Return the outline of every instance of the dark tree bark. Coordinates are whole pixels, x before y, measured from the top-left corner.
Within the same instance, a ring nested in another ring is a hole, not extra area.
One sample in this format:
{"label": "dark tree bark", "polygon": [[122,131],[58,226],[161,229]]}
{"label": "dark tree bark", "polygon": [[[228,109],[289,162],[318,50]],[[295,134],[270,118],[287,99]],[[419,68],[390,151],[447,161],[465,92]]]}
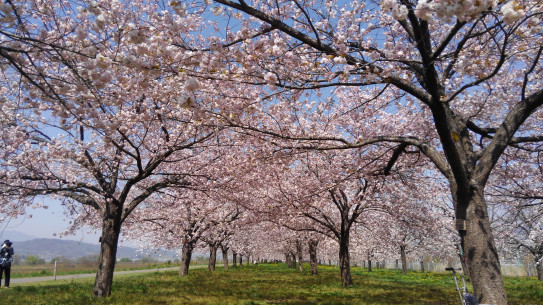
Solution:
{"label": "dark tree bark", "polygon": [[424,261],[422,260],[420,260],[420,266],[421,272],[423,272],[424,274],[425,270]]}
{"label": "dark tree bark", "polygon": [[188,275],[193,249],[193,244],[192,242],[188,242],[184,244],[182,251],[182,255],[180,265],[179,276],[184,276]]}
{"label": "dark tree bark", "polygon": [[96,276],[93,291],[93,295],[100,297],[106,297],[111,295],[111,291],[113,280],[113,274],[115,266],[117,249],[122,222],[121,220],[122,210],[122,205],[115,205],[111,204],[106,206],[105,216],[102,223],[102,234],[100,239],[101,245],[101,250],[99,260],[98,270]]}
{"label": "dark tree bark", "polygon": [[224,267],[224,269],[229,269],[228,256],[228,247],[223,245],[221,245],[222,255]]}
{"label": "dark tree bark", "polygon": [[317,248],[319,241],[316,239],[310,239],[308,243],[310,259],[311,270],[311,274],[316,275],[318,274],[318,267],[317,252]]}
{"label": "dark tree bark", "polygon": [[296,263],[297,261],[296,256],[292,251],[288,251],[287,254],[288,259],[287,260],[287,267],[295,269],[296,267]]}
{"label": "dark tree bark", "polygon": [[303,246],[300,240],[296,240],[296,249],[298,261],[298,270],[301,272],[299,273],[303,273]]}
{"label": "dark tree bark", "polygon": [[406,250],[406,246],[407,245],[403,244],[401,245],[400,246],[400,250],[402,265],[402,270],[403,274],[407,274],[407,267]]}
{"label": "dark tree bark", "polygon": [[372,261],[370,257],[369,256],[367,261],[368,267],[368,272],[372,272]]}
{"label": "dark tree bark", "polygon": [[347,287],[353,284],[351,275],[350,270],[350,266],[349,243],[349,232],[344,232],[344,236],[340,239],[339,244],[339,258],[342,286]]}
{"label": "dark tree bark", "polygon": [[473,285],[475,294],[481,303],[502,304],[507,304],[498,252],[491,231],[490,222],[484,197],[480,192],[476,192],[475,196],[469,200],[470,202],[466,211],[466,218],[470,221],[466,221],[466,231],[460,230],[461,239],[463,240],[463,246],[466,256],[468,269],[471,281]]}
{"label": "dark tree bark", "polygon": [[234,250],[233,253],[233,258],[232,263],[234,268],[237,268],[237,254]]}
{"label": "dark tree bark", "polygon": [[240,268],[242,266],[243,262],[243,257],[240,253],[239,258],[239,262]]}
{"label": "dark tree bark", "polygon": [[215,271],[216,263],[217,252],[218,246],[214,244],[209,244],[210,254],[208,265],[208,270],[211,271]]}

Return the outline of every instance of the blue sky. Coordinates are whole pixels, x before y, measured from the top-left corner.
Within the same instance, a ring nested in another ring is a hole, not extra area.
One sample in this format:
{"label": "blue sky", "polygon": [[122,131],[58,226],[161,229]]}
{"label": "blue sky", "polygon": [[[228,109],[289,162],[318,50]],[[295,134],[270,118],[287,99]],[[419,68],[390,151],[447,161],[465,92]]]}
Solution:
{"label": "blue sky", "polygon": [[[37,237],[38,238],[60,238],[59,234],[67,229],[69,224],[65,219],[62,208],[59,204],[50,203],[48,209],[37,208],[39,209],[27,208],[27,214],[32,214],[31,218],[27,216],[22,216],[15,219],[6,218],[4,222],[0,223],[0,232],[1,235],[0,239],[8,239],[12,238],[3,232],[10,231],[15,231]],[[99,234],[87,233],[91,230],[80,230],[74,235],[63,237],[63,239],[75,240],[89,243],[98,244]]]}

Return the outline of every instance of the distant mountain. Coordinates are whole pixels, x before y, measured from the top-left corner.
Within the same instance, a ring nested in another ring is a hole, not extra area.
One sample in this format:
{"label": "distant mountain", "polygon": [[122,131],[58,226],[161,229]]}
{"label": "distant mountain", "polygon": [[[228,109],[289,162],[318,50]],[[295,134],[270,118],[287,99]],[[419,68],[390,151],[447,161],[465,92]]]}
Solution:
{"label": "distant mountain", "polygon": [[[51,239],[41,238],[16,242],[15,238],[13,238],[13,246],[16,253],[24,257],[31,255],[35,255],[48,260],[57,257],[77,258],[86,256],[99,255],[100,251],[100,246],[71,240]],[[134,259],[142,257],[140,256],[135,248],[124,247],[118,249],[118,258],[127,257]]]}
{"label": "distant mountain", "polygon": [[38,237],[34,236],[24,233],[16,231],[3,231],[2,234],[0,242],[4,241],[4,240],[8,239],[11,241],[19,242],[24,241],[32,240],[37,238]]}
{"label": "distant mountain", "polygon": [[[77,241],[56,239],[41,238],[17,242],[14,238],[12,239],[15,253],[25,257],[29,255],[35,255],[48,261],[55,257],[59,257],[76,258],[95,255],[98,256],[100,252],[100,245],[95,245]],[[148,257],[149,255],[143,253],[138,249],[124,246],[117,249],[117,258],[141,259],[143,257]],[[151,255],[151,257],[161,260],[174,259],[177,257],[174,251],[166,251],[165,253],[161,251],[155,255]]]}
{"label": "distant mountain", "polygon": [[59,256],[73,258],[99,254],[100,248],[95,245],[86,244],[75,241],[39,238],[27,241],[19,242],[14,242],[13,246],[16,253],[24,257],[31,255],[35,255],[48,260],[54,257]]}

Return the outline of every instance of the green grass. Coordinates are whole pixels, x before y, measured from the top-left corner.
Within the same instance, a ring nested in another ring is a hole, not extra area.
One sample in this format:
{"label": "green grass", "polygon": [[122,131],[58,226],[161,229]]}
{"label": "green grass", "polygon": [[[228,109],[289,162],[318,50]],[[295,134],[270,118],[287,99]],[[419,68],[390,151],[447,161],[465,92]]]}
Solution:
{"label": "green grass", "polygon": [[[35,277],[50,276],[54,276],[54,264],[47,264],[43,265],[29,266],[24,265],[20,266],[16,265],[12,266],[11,278],[18,278]],[[56,275],[67,275],[82,274],[97,273],[97,263],[89,264],[68,264],[60,263],[57,267]],[[115,271],[125,271],[136,270],[155,269],[158,264],[142,263],[133,263],[117,262],[116,264]],[[158,267],[161,268],[178,267],[180,264],[159,264]]]}
{"label": "green grass", "polygon": [[[87,279],[59,282],[36,283],[23,285],[12,285],[12,289],[0,289],[0,299],[2,304],[246,304],[407,304],[459,304],[459,300],[451,275],[447,274],[419,273],[413,272],[406,275],[394,270],[376,270],[369,272],[360,268],[352,268],[354,285],[348,288],[340,287],[339,268],[325,266],[319,267],[320,274],[316,276],[309,274],[309,268],[302,274],[281,264],[261,264],[257,266],[245,266],[241,268],[225,270],[219,268],[213,274],[204,269],[193,269],[187,277],[177,277],[177,271],[115,277],[112,296],[108,298],[95,298],[91,296],[93,280]],[[543,304],[543,284],[534,279],[516,278],[506,278],[506,288],[510,305]]]}

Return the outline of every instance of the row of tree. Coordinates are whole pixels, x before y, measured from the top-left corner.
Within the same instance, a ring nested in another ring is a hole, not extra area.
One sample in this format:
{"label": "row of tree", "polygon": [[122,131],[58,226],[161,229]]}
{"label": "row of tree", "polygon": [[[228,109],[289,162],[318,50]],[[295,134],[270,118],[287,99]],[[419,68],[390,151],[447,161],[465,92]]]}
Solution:
{"label": "row of tree", "polygon": [[21,214],[40,195],[60,199],[73,223],[69,232],[86,223],[102,230],[100,260],[93,293],[97,296],[110,296],[120,232],[138,237],[150,244],[183,250],[184,267],[198,241],[204,241],[214,253],[231,249],[242,255],[293,250],[280,247],[288,240],[298,248],[306,241],[312,248],[335,249],[340,263],[343,285],[350,285],[350,255],[354,250],[370,257],[379,253],[406,253],[412,249],[430,256],[453,252],[455,241],[450,228],[457,232],[459,249],[480,303],[507,304],[498,253],[514,244],[530,251],[539,262],[542,256],[540,202],[543,91],[541,87],[542,7],[537,1],[465,2],[445,1],[288,1],[129,1],[7,0],[0,4],[0,67],[2,71],[0,122],[3,131],[0,140],[0,213],[10,216]]}

